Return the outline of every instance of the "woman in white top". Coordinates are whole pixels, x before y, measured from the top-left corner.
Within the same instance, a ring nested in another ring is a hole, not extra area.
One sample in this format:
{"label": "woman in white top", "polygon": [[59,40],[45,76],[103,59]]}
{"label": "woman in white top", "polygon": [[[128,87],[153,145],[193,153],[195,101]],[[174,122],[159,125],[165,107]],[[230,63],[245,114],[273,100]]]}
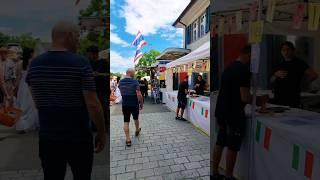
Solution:
{"label": "woman in white top", "polygon": [[33,100],[32,97],[30,90],[26,82],[25,83],[29,62],[33,59],[34,55],[34,51],[33,49],[25,48],[23,52],[23,59],[22,63],[19,63],[18,68],[18,72],[22,72],[16,74],[21,74],[21,75],[18,82],[19,86],[18,88],[16,106],[23,111],[21,118],[17,121],[16,126],[16,130],[20,133],[24,133],[38,129],[39,125],[38,113]]}

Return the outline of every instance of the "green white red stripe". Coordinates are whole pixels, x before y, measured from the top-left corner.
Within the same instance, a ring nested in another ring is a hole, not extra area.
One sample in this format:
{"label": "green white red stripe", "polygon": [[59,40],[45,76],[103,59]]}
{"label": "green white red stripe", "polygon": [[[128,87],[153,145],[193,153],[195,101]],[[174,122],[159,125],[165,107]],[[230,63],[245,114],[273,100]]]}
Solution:
{"label": "green white red stripe", "polygon": [[[263,126],[261,122],[259,121],[257,121],[256,126],[256,140],[257,142],[261,142],[262,137],[261,139],[262,134],[264,136],[263,139],[263,145],[266,150],[269,150],[270,149],[270,145],[272,136],[272,129],[268,127],[261,127]],[[261,132],[264,131],[264,133]]]}
{"label": "green white red stripe", "polygon": [[311,151],[307,150],[301,150],[304,149],[300,146],[296,144],[294,144],[292,148],[292,167],[293,169],[301,174],[303,173],[304,176],[310,179],[312,179],[313,170],[314,160],[314,155]]}

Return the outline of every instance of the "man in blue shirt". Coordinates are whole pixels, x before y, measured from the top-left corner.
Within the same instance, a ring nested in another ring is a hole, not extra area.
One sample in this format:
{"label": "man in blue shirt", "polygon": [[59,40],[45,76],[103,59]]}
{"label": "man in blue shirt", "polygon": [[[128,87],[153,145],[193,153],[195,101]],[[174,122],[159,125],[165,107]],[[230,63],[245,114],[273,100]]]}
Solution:
{"label": "man in blue shirt", "polygon": [[135,122],[136,131],[135,135],[138,136],[140,133],[141,129],[139,126],[139,119],[138,121],[139,114],[139,110],[142,110],[143,106],[143,98],[140,89],[139,83],[138,81],[133,79],[133,78],[135,74],[135,70],[133,69],[128,69],[126,73],[126,77],[119,82],[119,88],[121,93],[122,99],[122,109],[124,117],[124,130],[126,137],[126,144],[127,146],[131,146],[131,140],[130,138],[129,127],[131,113]]}
{"label": "man in blue shirt", "polygon": [[52,29],[52,49],[36,58],[31,62],[27,76],[26,81],[30,87],[33,98],[39,114],[40,127],[39,136],[39,155],[44,175],[44,180],[63,180],[65,176],[67,163],[71,167],[73,174],[75,180],[85,179],[90,180],[93,162],[93,157],[94,147],[92,133],[90,129],[90,118],[96,125],[98,132],[95,142],[96,146],[95,153],[101,152],[104,148],[106,141],[103,110],[97,97],[93,73],[88,59],[75,53],[79,42],[79,32],[76,26],[66,22],[60,22]]}

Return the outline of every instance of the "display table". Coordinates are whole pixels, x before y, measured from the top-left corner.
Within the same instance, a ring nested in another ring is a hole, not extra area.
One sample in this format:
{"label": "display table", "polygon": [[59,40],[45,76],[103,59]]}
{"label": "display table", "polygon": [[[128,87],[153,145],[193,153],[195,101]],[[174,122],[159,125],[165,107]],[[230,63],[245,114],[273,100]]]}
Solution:
{"label": "display table", "polygon": [[[199,128],[208,135],[210,135],[210,97],[201,96],[200,97],[194,98],[188,98],[187,104],[184,115],[184,118],[191,122],[193,125]],[[165,103],[166,103],[167,107],[173,111],[177,111],[176,110],[178,104],[177,97],[177,91],[172,91],[174,92],[165,92],[165,94],[163,97]]]}
{"label": "display table", "polygon": [[[246,126],[246,131],[241,149],[238,156],[238,160],[234,171],[236,176],[242,180],[269,180],[288,179],[292,180],[311,179],[320,179],[320,114],[308,111],[297,109],[292,109],[283,113],[277,113],[272,115],[268,114],[256,114],[255,119],[248,118]],[[213,118],[211,127],[213,130],[211,136],[216,140],[218,130],[218,126],[215,120]],[[211,97],[211,104],[213,107],[216,103],[216,96]],[[225,159],[224,157],[221,163],[221,167],[225,169]],[[246,111],[250,113],[250,106],[247,106]],[[214,113],[214,108],[212,108],[210,113]]]}

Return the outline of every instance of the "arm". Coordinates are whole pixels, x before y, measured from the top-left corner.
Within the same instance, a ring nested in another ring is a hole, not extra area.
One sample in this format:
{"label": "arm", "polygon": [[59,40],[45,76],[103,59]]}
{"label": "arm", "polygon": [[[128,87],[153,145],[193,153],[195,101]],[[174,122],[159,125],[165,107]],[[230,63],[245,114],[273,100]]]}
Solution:
{"label": "arm", "polygon": [[[89,114],[91,120],[93,121],[97,128],[98,133],[98,137],[101,138],[99,143],[103,142],[105,143],[106,139],[105,134],[105,122],[104,115],[103,111],[102,106],[99,101],[97,97],[97,95],[95,91],[91,91],[83,90],[83,94],[85,101]],[[104,144],[102,143],[97,148],[96,152],[100,152],[103,150],[104,146]]]}
{"label": "arm", "polygon": [[139,104],[141,109],[143,108],[143,97],[140,90],[136,90],[136,92]]}

